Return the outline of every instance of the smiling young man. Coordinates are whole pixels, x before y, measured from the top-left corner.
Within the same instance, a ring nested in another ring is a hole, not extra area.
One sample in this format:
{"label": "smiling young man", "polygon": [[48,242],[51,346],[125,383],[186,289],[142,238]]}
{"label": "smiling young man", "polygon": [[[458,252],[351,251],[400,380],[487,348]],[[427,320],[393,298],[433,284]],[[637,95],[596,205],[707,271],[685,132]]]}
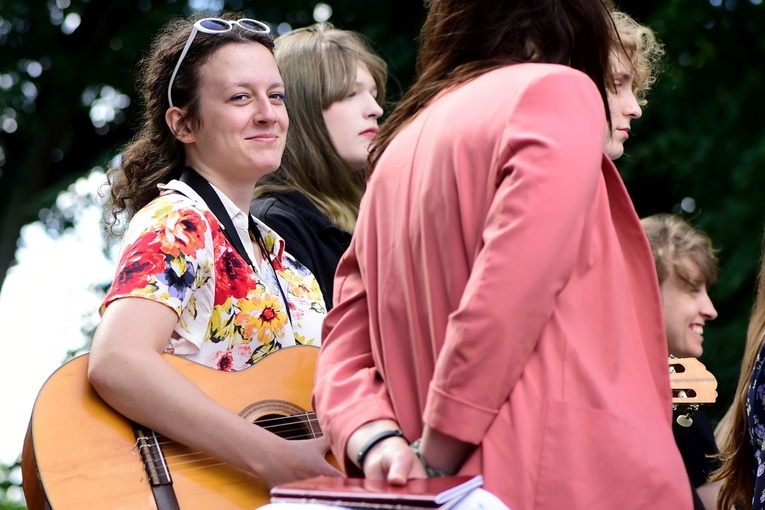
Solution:
{"label": "smiling young man", "polygon": [[702,343],[705,323],[717,317],[717,312],[707,292],[708,287],[716,281],[718,269],[716,255],[710,239],[703,233],[696,230],[679,216],[667,214],[657,214],[641,220],[652,248],[659,280],[669,350],[669,354],[678,357],[700,357],[703,351]]}
{"label": "smiling young man", "polygon": [[[703,353],[704,327],[707,321],[715,320],[717,312],[707,292],[708,287],[716,281],[718,272],[718,261],[711,241],[707,235],[695,229],[679,216],[668,214],[657,214],[641,220],[651,246],[658,276],[669,354],[678,357],[699,357]],[[673,433],[691,481],[706,508],[714,508],[720,482],[707,482],[709,475],[718,467],[718,461],[708,457],[719,452],[711,425],[702,411],[695,411],[691,426],[683,426],[676,419],[673,423]],[[682,413],[676,411],[675,419]]]}

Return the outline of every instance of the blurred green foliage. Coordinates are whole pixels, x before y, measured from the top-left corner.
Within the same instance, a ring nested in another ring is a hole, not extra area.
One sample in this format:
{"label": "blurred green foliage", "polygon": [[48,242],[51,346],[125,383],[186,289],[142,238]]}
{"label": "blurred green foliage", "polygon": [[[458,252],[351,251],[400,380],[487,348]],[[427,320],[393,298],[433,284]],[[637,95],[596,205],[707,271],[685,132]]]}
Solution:
{"label": "blurred green foliage", "polygon": [[0,466],[0,510],[19,510],[27,507],[22,502],[20,496],[21,489],[20,484],[21,477],[20,468],[20,464],[17,462],[8,466]]}
{"label": "blurred green foliage", "polygon": [[[729,404],[738,378],[748,319],[759,266],[765,210],[760,194],[765,188],[765,127],[761,121],[765,109],[762,105],[765,47],[765,7],[760,0],[674,0],[651,2],[622,2],[623,10],[640,15],[640,20],[655,29],[667,49],[665,71],[650,98],[642,119],[633,123],[634,129],[627,150],[628,155],[617,162],[640,216],[671,211],[682,213],[695,226],[707,232],[719,250],[721,270],[719,280],[709,291],[719,313],[718,319],[706,326],[702,360],[718,380],[718,402],[708,413],[714,418],[720,418]],[[695,206],[683,210],[683,200]]]}
{"label": "blurred green foliage", "polygon": [[[666,68],[640,121],[634,123],[627,154],[617,162],[640,215],[673,211],[682,213],[691,223],[707,232],[720,250],[721,274],[711,293],[720,318],[706,327],[703,361],[719,380],[719,398],[709,415],[719,419],[729,403],[736,382],[759,263],[764,209],[759,192],[765,189],[765,126],[760,120],[765,69],[765,8],[760,0],[622,0],[619,7],[655,29],[666,46]],[[138,58],[160,26],[170,17],[188,13],[195,8],[237,10],[277,26],[287,22],[292,28],[312,23],[317,1],[256,2],[248,0],[49,0],[40,3],[23,0],[0,0],[0,284],[13,261],[21,226],[41,218],[54,234],[71,226],[69,219],[53,207],[56,195],[78,177],[107,162],[129,138],[136,123],[133,72]],[[420,0],[328,0],[334,25],[363,33],[391,66],[390,96],[394,102],[414,75],[415,39],[425,12]],[[0,493],[0,510],[24,508],[4,494],[16,485],[6,465]]]}

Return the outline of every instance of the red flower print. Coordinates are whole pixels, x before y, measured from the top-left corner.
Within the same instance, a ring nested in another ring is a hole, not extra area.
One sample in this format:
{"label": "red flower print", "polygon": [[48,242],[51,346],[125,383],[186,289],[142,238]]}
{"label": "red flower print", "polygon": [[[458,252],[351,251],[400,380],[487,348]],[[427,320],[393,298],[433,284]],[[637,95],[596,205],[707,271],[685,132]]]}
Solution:
{"label": "red flower print", "polygon": [[235,300],[243,299],[247,294],[248,290],[252,288],[253,284],[250,273],[251,270],[244,260],[226,243],[221,246],[220,250],[215,250],[222,252],[216,258],[216,284],[214,305],[222,305],[229,296]]}
{"label": "red flower print", "polygon": [[232,354],[227,351],[220,357],[216,366],[217,369],[223,371],[234,371],[233,364],[234,362]]}
{"label": "red flower print", "polygon": [[277,315],[274,309],[270,307],[265,309],[262,311],[260,319],[264,322],[270,322],[275,319]]}
{"label": "red flower print", "polygon": [[[167,204],[167,206],[157,207],[154,216],[156,223],[156,234],[158,241],[162,243],[161,251],[177,259],[181,253],[189,254],[193,256],[196,252],[204,247],[207,224],[201,219],[199,211],[191,208],[173,209],[173,204]],[[217,221],[213,218],[213,222]]]}
{"label": "red flower print", "polygon": [[118,271],[109,294],[123,294],[135,289],[142,289],[148,286],[154,278],[165,270],[165,256],[160,251],[160,247],[152,234],[144,234],[132,244],[126,248],[121,258]]}

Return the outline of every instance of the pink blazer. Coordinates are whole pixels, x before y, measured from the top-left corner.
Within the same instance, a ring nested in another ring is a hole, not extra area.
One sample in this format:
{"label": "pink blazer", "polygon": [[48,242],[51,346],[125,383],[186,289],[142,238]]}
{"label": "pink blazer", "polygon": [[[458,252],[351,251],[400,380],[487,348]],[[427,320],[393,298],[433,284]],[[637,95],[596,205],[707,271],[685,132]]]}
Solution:
{"label": "pink blazer", "polygon": [[364,200],[352,244],[341,262],[335,281],[335,307],[326,319],[315,389],[315,410],[338,458],[343,458],[349,435],[364,423],[381,418],[396,419],[410,442],[422,435],[423,423],[478,446],[461,469],[462,474],[483,473],[486,487],[513,509],[692,509],[690,486],[671,431],[671,393],[657,279],[648,244],[628,195],[613,164],[604,156],[605,114],[600,94],[587,76],[565,66],[526,63],[495,70],[441,95],[395,137],[377,166]]}

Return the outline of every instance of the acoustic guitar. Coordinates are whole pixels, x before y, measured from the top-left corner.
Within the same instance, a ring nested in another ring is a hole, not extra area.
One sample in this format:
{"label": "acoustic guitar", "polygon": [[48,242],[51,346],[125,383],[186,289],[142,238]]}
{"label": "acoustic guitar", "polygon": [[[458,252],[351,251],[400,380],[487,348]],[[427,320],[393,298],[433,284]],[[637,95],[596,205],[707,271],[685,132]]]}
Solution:
{"label": "acoustic guitar", "polygon": [[[22,454],[23,486],[29,509],[83,510],[92,509],[217,509],[251,509],[269,503],[269,489],[262,480],[162,436],[125,418],[102,400],[87,381],[88,354],[69,360],[51,375],[40,391],[34,406]],[[318,347],[296,346],[277,351],[250,368],[240,372],[222,372],[173,355],[165,355],[170,362],[217,402],[254,424],[289,439],[311,438],[322,436],[310,403]]]}
{"label": "acoustic guitar", "polygon": [[[51,375],[41,389],[34,406],[22,454],[22,468],[24,491],[29,509],[83,510],[98,509],[251,509],[269,503],[268,487],[258,478],[226,465],[209,456],[191,450],[127,419],[103,401],[87,381],[88,354],[70,360]],[[310,404],[318,347],[296,346],[283,349],[270,355],[248,370],[232,373],[218,371],[177,356],[165,355],[170,362],[216,401],[253,423],[290,440],[322,436]],[[717,399],[716,380],[696,358],[669,358],[674,407],[691,412]]]}
{"label": "acoustic guitar", "polygon": [[701,405],[714,403],[717,398],[717,380],[697,358],[681,358],[669,357],[670,384],[672,393],[673,410],[679,410],[686,413],[677,417],[677,423],[682,426],[689,427],[693,424],[692,415]]}

